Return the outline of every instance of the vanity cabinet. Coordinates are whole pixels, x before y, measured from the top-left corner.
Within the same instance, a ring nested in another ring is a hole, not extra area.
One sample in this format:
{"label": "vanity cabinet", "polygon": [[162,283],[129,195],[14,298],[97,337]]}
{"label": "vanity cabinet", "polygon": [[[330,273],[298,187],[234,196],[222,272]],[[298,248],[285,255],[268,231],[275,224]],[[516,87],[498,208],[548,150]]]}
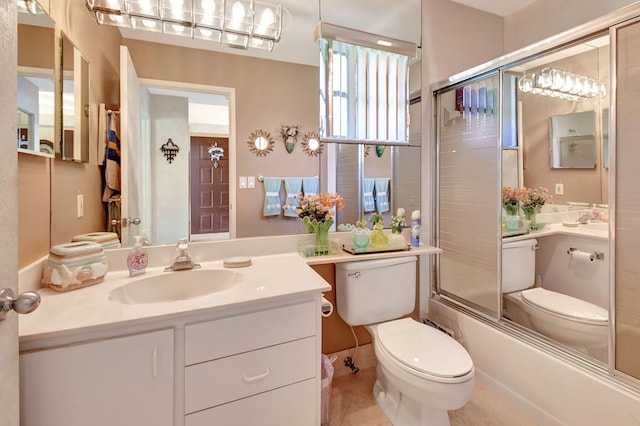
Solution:
{"label": "vanity cabinet", "polygon": [[218,424],[317,425],[317,405],[320,390],[318,376],[320,359],[318,306],[314,301],[215,320],[187,325],[185,329],[185,426],[196,426]]}
{"label": "vanity cabinet", "polygon": [[20,354],[20,413],[22,426],[85,426],[140,425],[169,426],[173,425],[174,389],[174,329],[166,329],[146,333],[24,353]]}

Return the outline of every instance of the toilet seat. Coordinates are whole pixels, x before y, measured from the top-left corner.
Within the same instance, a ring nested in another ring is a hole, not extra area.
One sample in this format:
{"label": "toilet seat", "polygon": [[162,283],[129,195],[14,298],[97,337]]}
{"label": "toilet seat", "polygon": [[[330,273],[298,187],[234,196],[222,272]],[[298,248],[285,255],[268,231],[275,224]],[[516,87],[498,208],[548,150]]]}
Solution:
{"label": "toilet seat", "polygon": [[608,326],[608,311],[598,306],[580,299],[545,289],[540,287],[529,289],[521,292],[523,301],[531,306],[542,310],[554,315],[562,317],[568,320],[586,324]]}
{"label": "toilet seat", "polygon": [[467,351],[454,339],[442,332],[432,327],[420,323],[410,318],[404,318],[399,320],[378,324],[377,329],[377,337],[379,344],[379,348],[383,350],[406,370],[411,370],[412,374],[428,378],[432,380],[449,382],[453,379],[465,377],[473,372],[473,363]]}

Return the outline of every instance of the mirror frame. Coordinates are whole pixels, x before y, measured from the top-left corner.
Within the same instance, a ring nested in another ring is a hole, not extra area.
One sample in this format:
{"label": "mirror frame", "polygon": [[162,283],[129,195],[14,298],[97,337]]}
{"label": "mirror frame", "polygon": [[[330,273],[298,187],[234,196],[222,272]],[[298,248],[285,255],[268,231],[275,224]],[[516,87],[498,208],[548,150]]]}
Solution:
{"label": "mirror frame", "polygon": [[[275,143],[270,133],[260,129],[252,132],[247,143],[249,148],[252,153],[259,157],[265,157],[273,151]],[[261,138],[265,139],[267,143],[266,147],[262,149],[258,147],[257,142]]]}
{"label": "mirror frame", "polygon": [[[59,61],[58,70],[56,95],[59,105],[56,115],[56,121],[60,124],[57,133],[58,140],[56,146],[62,160],[89,163],[89,78],[90,74],[89,63],[84,54],[79,50],[75,44],[64,32],[60,30],[59,41],[55,46],[60,50],[56,56]],[[65,58],[72,61],[71,67],[73,90],[73,127],[71,144],[65,137],[65,106],[64,102],[65,86],[65,73],[70,72],[65,70]],[[67,53],[65,49],[71,49],[71,53]]]}
{"label": "mirror frame", "polygon": [[[311,131],[304,135],[303,140],[301,143],[303,151],[306,154],[311,157],[315,157],[320,155],[323,151],[324,145],[320,142],[320,138],[317,132]],[[317,146],[315,149],[311,147],[312,142],[316,140]]]}

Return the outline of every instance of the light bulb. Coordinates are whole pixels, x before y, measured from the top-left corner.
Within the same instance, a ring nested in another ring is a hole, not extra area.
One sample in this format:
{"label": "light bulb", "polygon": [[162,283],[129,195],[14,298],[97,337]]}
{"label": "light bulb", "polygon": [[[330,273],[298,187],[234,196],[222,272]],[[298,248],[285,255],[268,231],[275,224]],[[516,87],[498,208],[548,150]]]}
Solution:
{"label": "light bulb", "polygon": [[142,19],[143,26],[149,29],[151,29],[155,28],[156,24],[156,21],[148,19]]}
{"label": "light bulb", "polygon": [[271,8],[266,8],[262,13],[260,20],[260,26],[268,27],[273,24],[275,20],[275,16]]}
{"label": "light bulb", "polygon": [[210,38],[214,32],[211,30],[203,28],[200,28],[198,29],[202,37],[206,38]]}
{"label": "light bulb", "polygon": [[245,8],[243,4],[239,1],[237,1],[233,4],[232,9],[232,19],[235,21],[242,21],[245,15]]}

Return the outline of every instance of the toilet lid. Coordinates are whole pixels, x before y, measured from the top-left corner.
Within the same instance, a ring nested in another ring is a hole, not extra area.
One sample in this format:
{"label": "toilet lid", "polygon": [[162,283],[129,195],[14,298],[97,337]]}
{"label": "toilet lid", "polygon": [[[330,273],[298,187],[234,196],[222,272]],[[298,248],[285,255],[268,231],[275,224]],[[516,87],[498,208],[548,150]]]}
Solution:
{"label": "toilet lid", "polygon": [[558,315],[566,317],[576,321],[581,322],[598,325],[608,325],[608,311],[598,306],[580,299],[538,287],[521,292],[524,301],[534,306],[552,313]]}
{"label": "toilet lid", "polygon": [[379,342],[389,355],[404,365],[424,373],[438,377],[449,378],[464,376],[473,370],[473,363],[467,351],[455,339],[436,329],[408,318],[379,324],[377,330],[377,335]]}

